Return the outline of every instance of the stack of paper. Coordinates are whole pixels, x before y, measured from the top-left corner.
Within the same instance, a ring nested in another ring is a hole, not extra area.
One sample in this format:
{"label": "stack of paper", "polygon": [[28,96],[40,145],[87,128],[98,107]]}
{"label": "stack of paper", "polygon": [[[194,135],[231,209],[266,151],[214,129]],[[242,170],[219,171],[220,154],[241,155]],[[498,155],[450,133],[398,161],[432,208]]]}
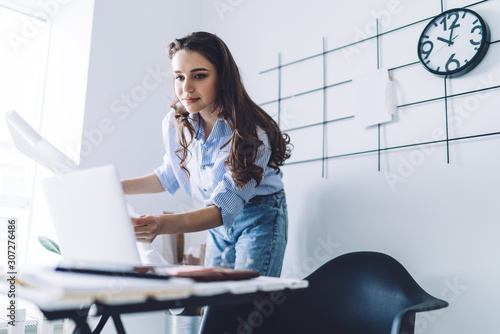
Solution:
{"label": "stack of paper", "polygon": [[98,275],[56,271],[52,268],[24,271],[18,274],[17,281],[18,297],[33,302],[43,309],[58,308],[63,305],[76,305],[80,306],[90,305],[96,301],[107,303],[139,302],[145,300],[149,297],[153,297],[158,300],[181,299],[191,296],[193,292],[194,280],[179,278],[159,279]]}

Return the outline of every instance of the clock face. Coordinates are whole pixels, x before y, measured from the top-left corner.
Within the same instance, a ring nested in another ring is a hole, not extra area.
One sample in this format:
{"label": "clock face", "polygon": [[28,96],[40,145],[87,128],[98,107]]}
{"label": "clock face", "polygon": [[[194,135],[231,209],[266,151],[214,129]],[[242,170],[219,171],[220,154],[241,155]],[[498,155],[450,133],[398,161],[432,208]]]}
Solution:
{"label": "clock face", "polygon": [[433,19],[425,28],[419,40],[418,47],[418,53],[419,59],[423,66],[432,73],[440,76],[451,77],[456,77],[465,74],[474,68],[483,58],[489,46],[490,36],[488,27],[482,18],[476,13],[468,9],[453,9],[442,13]]}

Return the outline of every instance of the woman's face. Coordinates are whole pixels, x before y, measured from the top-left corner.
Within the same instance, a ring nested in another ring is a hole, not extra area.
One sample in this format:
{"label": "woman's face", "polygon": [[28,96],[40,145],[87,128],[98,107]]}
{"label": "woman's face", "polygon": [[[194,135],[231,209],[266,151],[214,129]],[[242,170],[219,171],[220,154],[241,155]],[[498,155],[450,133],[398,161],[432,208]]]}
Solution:
{"label": "woman's face", "polygon": [[217,95],[217,73],[213,64],[202,55],[195,51],[178,50],[174,55],[172,59],[172,63],[175,86],[175,93],[179,100],[188,112],[193,114],[198,113],[209,115],[213,110],[213,105]]}

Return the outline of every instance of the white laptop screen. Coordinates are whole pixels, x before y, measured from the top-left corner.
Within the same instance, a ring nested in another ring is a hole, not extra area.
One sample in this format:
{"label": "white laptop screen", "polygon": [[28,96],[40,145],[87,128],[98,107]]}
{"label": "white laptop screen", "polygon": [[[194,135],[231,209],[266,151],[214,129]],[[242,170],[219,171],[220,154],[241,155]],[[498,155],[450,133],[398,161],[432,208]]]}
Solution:
{"label": "white laptop screen", "polygon": [[60,245],[64,264],[83,267],[103,264],[110,265],[140,266],[141,262],[131,221],[127,209],[121,185],[115,167],[110,165],[95,168],[76,171],[71,173],[42,180],[42,184]]}

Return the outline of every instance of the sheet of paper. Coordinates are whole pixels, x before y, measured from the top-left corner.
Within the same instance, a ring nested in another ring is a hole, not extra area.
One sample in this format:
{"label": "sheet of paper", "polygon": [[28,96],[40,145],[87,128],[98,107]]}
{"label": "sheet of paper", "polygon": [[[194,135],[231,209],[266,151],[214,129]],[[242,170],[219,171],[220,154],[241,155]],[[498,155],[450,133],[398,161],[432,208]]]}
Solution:
{"label": "sheet of paper", "polygon": [[[151,266],[166,265],[170,264],[157,250],[153,244],[147,239],[136,243],[139,253],[141,260],[142,265],[147,266]],[[129,215],[133,218],[137,218],[141,216],[136,213],[132,205],[126,202]]]}
{"label": "sheet of paper", "polygon": [[355,100],[356,111],[355,118],[362,126],[367,127],[391,121],[393,115],[397,109],[397,105],[395,97],[394,86],[391,80],[387,69],[381,69],[353,79],[353,83]]}

